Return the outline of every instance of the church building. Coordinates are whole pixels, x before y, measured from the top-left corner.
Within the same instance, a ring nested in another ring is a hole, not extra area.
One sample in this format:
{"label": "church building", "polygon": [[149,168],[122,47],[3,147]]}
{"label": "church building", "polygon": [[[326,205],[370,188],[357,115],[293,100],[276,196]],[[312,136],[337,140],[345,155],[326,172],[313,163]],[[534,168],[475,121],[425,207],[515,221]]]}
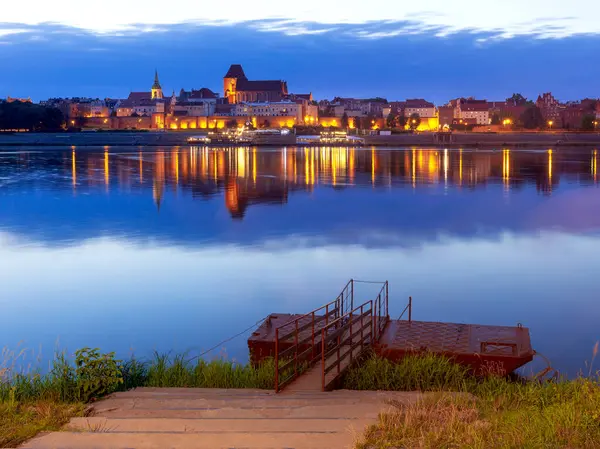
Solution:
{"label": "church building", "polygon": [[237,64],[232,64],[224,77],[224,97],[228,99],[229,104],[235,104],[245,102],[278,102],[285,98],[288,94],[287,82],[279,80],[266,80],[252,81],[248,80],[241,65]]}

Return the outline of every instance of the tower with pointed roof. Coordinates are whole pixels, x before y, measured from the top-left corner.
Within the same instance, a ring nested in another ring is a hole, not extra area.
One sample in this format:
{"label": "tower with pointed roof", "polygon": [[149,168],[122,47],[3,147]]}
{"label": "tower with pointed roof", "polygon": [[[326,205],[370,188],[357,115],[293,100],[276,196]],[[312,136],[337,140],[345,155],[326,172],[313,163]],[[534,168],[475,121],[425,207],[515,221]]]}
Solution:
{"label": "tower with pointed roof", "polygon": [[163,99],[163,93],[162,88],[159,81],[158,74],[157,70],[155,70],[155,76],[154,83],[151,89],[151,98],[154,99]]}

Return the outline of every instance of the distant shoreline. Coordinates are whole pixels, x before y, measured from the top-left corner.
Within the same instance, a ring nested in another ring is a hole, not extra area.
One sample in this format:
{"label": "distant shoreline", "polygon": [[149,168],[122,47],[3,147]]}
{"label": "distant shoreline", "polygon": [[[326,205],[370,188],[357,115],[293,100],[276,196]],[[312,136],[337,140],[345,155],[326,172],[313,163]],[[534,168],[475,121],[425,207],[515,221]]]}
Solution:
{"label": "distant shoreline", "polygon": [[[600,146],[600,133],[572,133],[542,132],[536,133],[526,132],[516,133],[451,133],[443,143],[438,141],[435,133],[397,134],[386,136],[365,136],[365,147],[427,147],[450,148],[488,148],[492,147],[515,148],[550,147],[564,148],[569,147]],[[154,132],[150,131],[140,132],[89,132],[67,133],[26,133],[0,134],[0,147],[17,147],[22,146],[45,147],[56,147],[73,146],[78,147],[117,146],[145,146],[149,147],[180,146],[192,146],[187,141],[188,137],[199,134],[188,132]],[[292,143],[286,144],[280,141],[252,146],[260,147],[305,146]],[[207,146],[217,148],[225,146],[218,144]]]}

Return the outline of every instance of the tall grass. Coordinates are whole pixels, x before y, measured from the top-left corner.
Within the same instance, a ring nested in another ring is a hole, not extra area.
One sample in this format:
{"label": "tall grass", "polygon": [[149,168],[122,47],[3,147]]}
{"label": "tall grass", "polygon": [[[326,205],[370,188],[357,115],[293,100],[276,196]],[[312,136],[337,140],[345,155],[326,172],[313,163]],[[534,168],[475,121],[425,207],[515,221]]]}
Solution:
{"label": "tall grass", "polygon": [[465,388],[465,383],[472,379],[466,368],[460,365],[453,363],[448,359],[429,354],[416,357],[406,357],[396,363],[373,355],[367,358],[363,363],[349,371],[344,378],[344,388],[354,390],[418,391],[447,390],[459,391]]}
{"label": "tall grass", "polygon": [[148,363],[132,362],[126,365],[125,388],[132,388],[141,386],[150,387],[179,387],[202,388],[241,388],[270,389],[274,388],[274,362],[271,358],[256,367],[248,364],[242,364],[221,359],[217,359],[209,362],[198,358],[193,361],[186,360],[186,354],[177,354],[172,357],[168,354],[155,353],[152,359]]}
{"label": "tall grass", "polygon": [[408,405],[392,404],[393,410],[381,415],[378,423],[369,429],[357,447],[371,449],[397,447],[435,448],[449,447],[482,449],[535,448],[600,448],[600,380],[596,375],[571,380],[564,378],[553,382],[523,381],[517,382],[500,376],[473,377],[462,367],[454,366],[449,360],[431,355],[404,358],[397,366],[374,356],[362,365],[350,370],[345,380],[345,387],[353,389],[409,391],[434,391],[415,404]]}
{"label": "tall grass", "polygon": [[[128,360],[120,362],[119,367],[123,381],[116,390],[126,390],[141,387],[237,388],[274,389],[274,360],[268,359],[258,366],[220,359],[209,361],[198,359],[189,360],[187,354],[164,354],[156,353],[148,360],[142,360],[132,357]],[[78,389],[78,378],[76,368],[71,360],[63,353],[57,353],[51,363],[49,372],[43,373],[38,369],[27,372],[4,368],[0,373],[0,403],[42,400],[70,403],[77,402],[81,399]]]}

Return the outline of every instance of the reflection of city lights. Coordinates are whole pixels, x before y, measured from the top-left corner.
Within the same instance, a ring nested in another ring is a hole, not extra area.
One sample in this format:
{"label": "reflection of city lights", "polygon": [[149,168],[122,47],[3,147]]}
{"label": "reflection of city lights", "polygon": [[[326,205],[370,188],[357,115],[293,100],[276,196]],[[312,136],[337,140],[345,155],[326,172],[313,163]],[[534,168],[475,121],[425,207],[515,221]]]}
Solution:
{"label": "reflection of city lights", "polygon": [[503,151],[503,182],[508,185],[510,178],[510,150],[506,149],[504,150]]}
{"label": "reflection of city lights", "polygon": [[553,170],[552,163],[552,157],[553,153],[551,149],[549,149],[548,152],[548,175],[550,182],[552,179],[552,168]]}
{"label": "reflection of city lights", "polygon": [[371,160],[372,172],[372,184],[374,187],[375,183],[375,179],[376,163],[376,157],[375,150],[373,147],[371,155],[372,161]]}
{"label": "reflection of city lights", "polygon": [[459,181],[460,185],[462,185],[463,179],[463,150],[461,149],[459,149]]}
{"label": "reflection of city lights", "polygon": [[175,173],[176,184],[179,184],[179,152],[178,149],[175,153],[174,163]]}
{"label": "reflection of city lights", "polygon": [[253,148],[253,155],[252,170],[253,182],[256,183],[257,173],[257,159],[256,148]]}
{"label": "reflection of city lights", "polygon": [[109,154],[107,150],[105,148],[104,157],[104,172],[105,184],[108,188],[109,180]]}
{"label": "reflection of city lights", "polygon": [[246,176],[246,153],[244,148],[238,148],[237,153],[237,176],[241,178],[245,178]]}
{"label": "reflection of city lights", "polygon": [[597,182],[597,149],[593,150],[592,163],[592,173],[594,182]]}
{"label": "reflection of city lights", "polygon": [[72,182],[73,186],[76,186],[76,155],[75,150],[72,150]]}
{"label": "reflection of city lights", "polygon": [[447,185],[448,175],[448,165],[449,160],[448,155],[448,150],[446,149],[444,149],[444,179],[445,185]]}
{"label": "reflection of city lights", "polygon": [[412,182],[413,188],[416,188],[416,151],[414,148],[412,151]]}

